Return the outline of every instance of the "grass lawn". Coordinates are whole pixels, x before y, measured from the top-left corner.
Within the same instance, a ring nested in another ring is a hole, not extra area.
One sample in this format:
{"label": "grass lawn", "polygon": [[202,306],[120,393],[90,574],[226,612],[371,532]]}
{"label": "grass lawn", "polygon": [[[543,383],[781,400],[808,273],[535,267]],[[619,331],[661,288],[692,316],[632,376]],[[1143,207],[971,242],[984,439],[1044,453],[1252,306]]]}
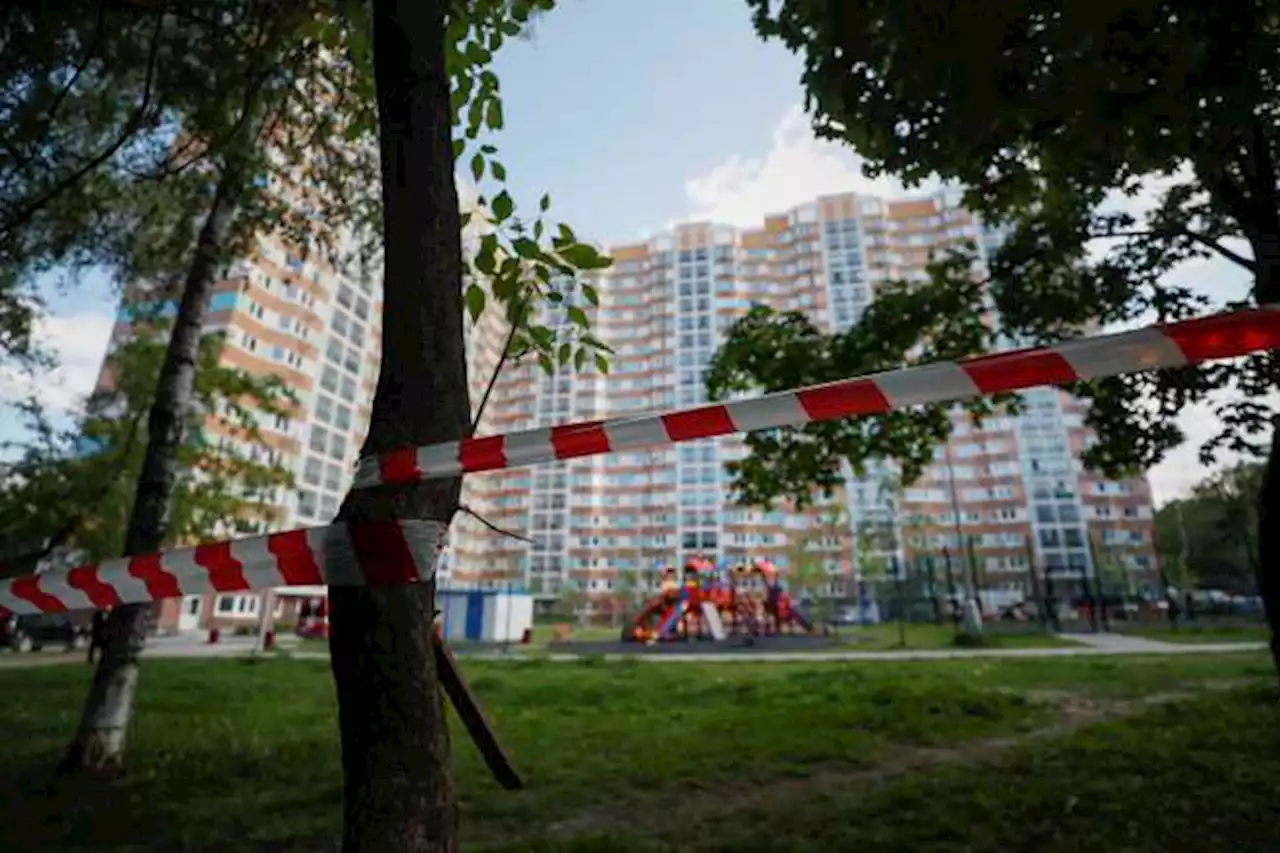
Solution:
{"label": "grass lawn", "polygon": [[[1196,814],[1223,838],[1251,841],[1270,826],[1257,815],[1258,830],[1242,823],[1246,810],[1280,797],[1280,730],[1274,693],[1255,686],[1273,681],[1264,653],[1214,656],[957,661],[722,665],[529,661],[465,663],[469,678],[526,778],[527,791],[506,794],[488,779],[469,742],[454,742],[467,849],[554,850],[678,849],[683,850],[852,849],[876,842],[889,849],[1010,850],[1189,849],[1151,815],[1169,814],[1181,833]],[[52,781],[49,770],[71,731],[89,678],[87,666],[1,669],[0,850],[317,850],[336,837],[339,800],[338,758],[332,689],[326,661],[147,660],[126,779],[106,786]],[[1074,735],[1050,735],[1036,748],[1016,744],[1086,714],[1117,714],[1137,697],[1180,690],[1191,697],[1212,683],[1243,683],[1243,693],[1217,693],[1189,711],[1158,711]],[[1135,826],[1167,842],[1131,841],[1122,806],[1133,806]],[[950,764],[988,760],[1001,761],[1000,772],[955,769]]]}
{"label": "grass lawn", "polygon": [[1180,624],[1175,630],[1166,624],[1159,626],[1146,626],[1132,629],[1116,628],[1123,633],[1165,642],[1193,644],[1203,643],[1246,642],[1267,642],[1270,636],[1267,627],[1259,625],[1216,625],[1211,623],[1199,625],[1193,622]]}

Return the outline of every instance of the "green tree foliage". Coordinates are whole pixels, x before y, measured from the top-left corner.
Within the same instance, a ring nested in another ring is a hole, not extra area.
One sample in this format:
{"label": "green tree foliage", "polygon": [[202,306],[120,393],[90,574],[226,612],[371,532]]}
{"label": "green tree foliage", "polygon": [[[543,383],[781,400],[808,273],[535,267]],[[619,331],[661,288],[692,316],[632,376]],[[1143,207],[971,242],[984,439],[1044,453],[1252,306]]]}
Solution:
{"label": "green tree foliage", "polygon": [[1242,462],[1215,473],[1198,484],[1187,497],[1168,502],[1156,513],[1156,534],[1161,564],[1165,571],[1168,582],[1180,588],[1199,586],[1244,594],[1254,592],[1258,550],[1255,498],[1263,475],[1263,466],[1256,463]]}
{"label": "green tree foliage", "polygon": [[[22,445],[17,459],[6,467],[0,486],[0,527],[7,532],[0,561],[10,573],[32,571],[38,561],[94,561],[120,556],[146,440],[147,420],[164,351],[167,329],[160,323],[156,328],[139,327],[136,335],[112,354],[108,368],[114,387],[95,393],[75,429],[57,430],[50,426],[37,405],[26,408],[36,440]],[[175,489],[166,545],[206,541],[238,527],[269,521],[281,502],[280,493],[292,486],[292,476],[267,452],[247,456],[205,435],[205,423],[216,422],[250,446],[260,444],[263,418],[288,417],[297,402],[292,393],[273,377],[258,377],[219,363],[222,336],[209,334],[201,342],[195,394],[180,455],[183,472]]]}
{"label": "green tree foliage", "polygon": [[[780,313],[758,304],[732,325],[711,361],[706,380],[709,397],[722,400],[743,392],[776,392],[915,365],[960,358],[985,350],[994,343],[992,332],[968,306],[981,298],[981,283],[972,275],[973,255],[962,248],[933,261],[929,283],[888,282],[857,323],[842,333],[827,336],[801,312]],[[913,483],[931,461],[935,445],[950,435],[949,405],[933,405],[854,419],[828,421],[746,435],[749,456],[726,465],[737,499],[744,504],[768,507],[781,497],[802,508],[811,503],[815,487],[829,496],[843,483],[843,460],[862,476],[870,459],[893,459],[900,465],[902,482]],[[1012,400],[1003,397],[970,400],[968,407],[977,418]]]}
{"label": "green tree foliage", "polygon": [[[819,135],[848,143],[867,159],[869,172],[898,174],[910,183],[936,175],[966,186],[965,204],[991,223],[1008,229],[1007,241],[991,261],[990,292],[1006,328],[1041,340],[1071,334],[1088,322],[1121,322],[1151,315],[1169,321],[1201,313],[1211,300],[1164,278],[1168,270],[1189,259],[1223,256],[1255,275],[1254,301],[1280,301],[1280,223],[1275,158],[1280,97],[1273,74],[1280,52],[1280,6],[1265,1],[1228,9],[1146,0],[1059,10],[1014,2],[986,15],[973,5],[941,3],[908,9],[876,2],[856,15],[835,15],[833,6],[801,0],[749,0],[761,35],[779,39],[805,58],[803,84]],[[1184,438],[1174,419],[1184,406],[1225,388],[1241,393],[1217,404],[1223,430],[1202,448],[1207,459],[1223,448],[1261,454],[1271,410],[1261,398],[1277,377],[1272,356],[1264,353],[1229,366],[1143,373],[1099,381],[1076,389],[1094,402],[1088,421],[1100,433],[1087,461],[1111,474],[1137,470],[1157,462]],[[1132,196],[1157,187],[1151,211],[1130,214],[1103,204],[1109,195]],[[1235,251],[1232,238],[1243,238],[1248,250]]]}
{"label": "green tree foliage", "polygon": [[[1006,329],[1036,340],[1078,333],[1087,323],[1178,319],[1231,304],[1234,294],[1191,291],[1165,275],[1187,260],[1223,257],[1252,275],[1251,303],[1280,303],[1280,189],[1277,185],[1280,43],[1280,6],[1271,0],[1226,6],[1147,0],[1063,7],[1021,2],[984,6],[940,1],[909,6],[877,0],[848,15],[843,5],[812,0],[748,0],[758,33],[802,54],[804,91],[819,136],[848,143],[865,159],[870,174],[896,174],[910,183],[936,176],[965,186],[965,204],[1007,235],[990,262],[989,293]],[[1074,387],[1091,405],[1086,421],[1099,435],[1084,461],[1109,475],[1132,473],[1155,463],[1186,438],[1175,418],[1190,402],[1210,402],[1220,419],[1221,429],[1199,449],[1207,462],[1224,449],[1270,457],[1280,465],[1269,395],[1280,376],[1280,361],[1266,352],[1230,364],[1131,374]],[[1261,499],[1261,565],[1279,561],[1280,469],[1270,476]],[[1280,577],[1270,572],[1259,581],[1272,626],[1280,622]],[[1140,193],[1155,195],[1146,209],[1133,201]],[[1273,654],[1280,665],[1280,635],[1273,631]],[[976,313],[983,305],[976,298],[966,310]]]}

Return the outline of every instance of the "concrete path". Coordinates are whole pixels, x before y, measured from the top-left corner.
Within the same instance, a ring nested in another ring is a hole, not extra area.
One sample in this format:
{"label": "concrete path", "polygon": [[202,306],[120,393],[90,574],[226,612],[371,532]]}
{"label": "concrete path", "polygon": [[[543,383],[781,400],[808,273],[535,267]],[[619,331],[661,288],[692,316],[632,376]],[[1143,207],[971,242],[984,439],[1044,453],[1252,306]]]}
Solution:
{"label": "concrete path", "polygon": [[1061,639],[1072,641],[1094,649],[1114,650],[1118,653],[1146,653],[1171,652],[1178,646],[1183,644],[1170,643],[1146,638],[1115,633],[1103,632],[1104,633],[1063,634],[1057,635]]}
{"label": "concrete path", "polygon": [[[690,663],[868,661],[944,660],[980,658],[1046,658],[1133,655],[1137,654],[1170,655],[1231,653],[1263,650],[1267,647],[1262,643],[1176,644],[1153,642],[1140,647],[1079,645],[1071,647],[1003,649],[948,649],[881,651],[877,652],[835,651],[710,654],[691,653],[678,655],[624,655],[620,654],[597,656],[606,661],[636,660],[661,663]],[[517,652],[472,652],[456,651],[457,657],[478,660],[503,661],[529,660],[531,656]],[[564,662],[578,661],[592,656],[564,653],[549,653],[536,659]],[[297,652],[290,656],[297,659],[328,659],[324,652]]]}
{"label": "concrete path", "polygon": [[[635,655],[621,654],[587,655],[560,652],[538,655],[536,659],[569,662],[591,658],[612,661],[634,660],[663,663],[766,662],[887,661],[974,659],[1051,658],[1130,655],[1194,655],[1262,651],[1268,647],[1262,642],[1197,644],[1176,644],[1112,634],[1064,635],[1075,643],[1072,647],[855,651],[827,650],[804,651],[687,653],[676,655]],[[244,657],[254,654],[254,637],[227,637],[214,646],[197,637],[157,637],[149,641],[143,657],[179,659]],[[23,655],[0,655],[0,668],[16,666],[84,662],[84,654],[66,654],[55,650]],[[476,660],[507,661],[530,660],[533,656],[521,651],[496,651],[474,652],[455,650],[457,656]],[[290,651],[291,643],[282,643],[282,651],[291,658],[305,660],[328,660],[328,653],[320,651]]]}

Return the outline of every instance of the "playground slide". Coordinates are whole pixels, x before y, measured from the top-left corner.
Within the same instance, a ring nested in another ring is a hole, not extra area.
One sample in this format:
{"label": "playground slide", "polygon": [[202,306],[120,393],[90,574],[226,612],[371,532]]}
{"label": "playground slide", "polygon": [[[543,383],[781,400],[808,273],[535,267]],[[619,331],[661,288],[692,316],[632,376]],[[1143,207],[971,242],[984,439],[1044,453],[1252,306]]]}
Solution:
{"label": "playground slide", "polygon": [[655,633],[656,637],[666,637],[674,631],[683,612],[686,598],[682,595],[680,599],[664,614],[659,623]]}
{"label": "playground slide", "polygon": [[727,633],[719,611],[715,605],[705,600],[702,604],[702,614],[706,622],[715,641],[724,641],[727,637]]}
{"label": "playground slide", "polygon": [[801,626],[806,632],[813,632],[812,624],[806,613],[802,610],[798,604],[790,602],[789,608],[792,620]]}

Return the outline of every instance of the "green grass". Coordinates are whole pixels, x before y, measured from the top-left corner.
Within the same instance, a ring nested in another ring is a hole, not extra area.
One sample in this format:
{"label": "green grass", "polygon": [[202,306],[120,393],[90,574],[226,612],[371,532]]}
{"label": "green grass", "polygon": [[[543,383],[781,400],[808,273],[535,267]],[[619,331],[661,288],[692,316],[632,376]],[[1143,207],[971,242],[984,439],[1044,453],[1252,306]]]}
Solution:
{"label": "green grass", "polygon": [[[554,825],[597,811],[639,815],[674,798],[686,808],[708,809],[704,823],[728,848],[696,835],[684,849],[762,849],[725,809],[725,791],[794,792],[801,802],[779,808],[752,806],[753,821],[780,821],[790,842],[827,838],[825,849],[844,849],[849,832],[873,831],[839,812],[804,806],[831,796],[859,814],[873,814],[885,795],[843,797],[819,782],[833,774],[872,770],[906,750],[932,749],[1035,730],[1055,719],[1064,696],[1116,700],[1224,679],[1269,680],[1266,655],[1253,652],[1204,657],[789,664],[737,662],[723,665],[530,661],[465,663],[467,674],[526,780],[528,790],[514,795],[496,789],[468,742],[455,740],[455,762],[468,843],[551,837]],[[85,666],[0,669],[0,727],[0,849],[315,850],[336,836],[339,800],[339,771],[333,695],[326,661],[155,660],[146,662],[125,781],[86,790],[66,782],[52,783],[48,772],[74,725],[89,675]],[[904,816],[882,833],[856,836],[911,850],[916,826]],[[657,819],[645,843],[675,843]],[[626,849],[592,845],[590,820],[582,824],[583,849]],[[995,810],[1000,794],[984,781],[979,788]],[[908,808],[910,788],[899,792],[894,808]]]}
{"label": "green grass", "polygon": [[1267,642],[1270,636],[1269,631],[1264,625],[1216,625],[1211,623],[1200,625],[1192,622],[1179,624],[1175,629],[1166,624],[1159,626],[1146,626],[1130,629],[1120,627],[1116,628],[1126,634],[1167,642],[1188,644],[1238,642]]}

